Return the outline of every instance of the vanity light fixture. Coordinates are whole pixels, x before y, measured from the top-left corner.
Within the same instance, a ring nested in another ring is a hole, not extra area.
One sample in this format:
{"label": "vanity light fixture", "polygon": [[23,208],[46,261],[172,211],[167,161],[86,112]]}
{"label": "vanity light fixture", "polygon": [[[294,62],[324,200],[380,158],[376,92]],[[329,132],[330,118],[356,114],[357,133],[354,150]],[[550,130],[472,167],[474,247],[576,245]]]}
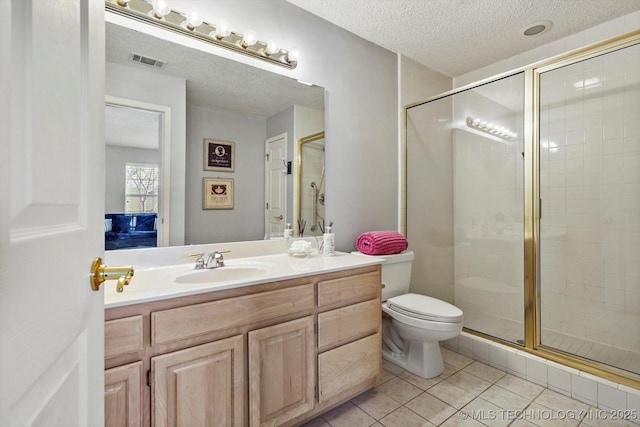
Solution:
{"label": "vanity light fixture", "polygon": [[296,68],[299,54],[297,49],[288,50],[280,48],[274,40],[267,43],[258,40],[255,34],[251,31],[247,31],[243,34],[232,31],[224,24],[214,24],[203,21],[196,11],[186,14],[171,9],[168,5],[166,0],[105,0],[106,10],[117,14],[181,34],[189,36],[208,43],[272,63],[290,69]]}
{"label": "vanity light fixture", "polygon": [[466,119],[466,123],[468,127],[506,140],[511,141],[515,140],[518,136],[516,132],[510,130],[504,127],[496,125],[480,119],[469,116]]}

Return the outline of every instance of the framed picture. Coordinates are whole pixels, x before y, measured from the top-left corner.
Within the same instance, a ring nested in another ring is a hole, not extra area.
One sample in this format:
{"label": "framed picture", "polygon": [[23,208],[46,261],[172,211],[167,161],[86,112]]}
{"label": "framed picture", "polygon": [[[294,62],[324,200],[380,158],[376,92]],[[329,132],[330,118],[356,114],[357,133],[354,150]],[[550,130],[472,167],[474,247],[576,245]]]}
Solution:
{"label": "framed picture", "polygon": [[233,195],[233,190],[234,180],[231,178],[211,178],[205,177],[203,180],[203,209],[233,209],[234,204]]}
{"label": "framed picture", "polygon": [[204,139],[204,171],[214,171],[233,172],[234,170],[235,154],[235,142],[221,141],[209,139]]}

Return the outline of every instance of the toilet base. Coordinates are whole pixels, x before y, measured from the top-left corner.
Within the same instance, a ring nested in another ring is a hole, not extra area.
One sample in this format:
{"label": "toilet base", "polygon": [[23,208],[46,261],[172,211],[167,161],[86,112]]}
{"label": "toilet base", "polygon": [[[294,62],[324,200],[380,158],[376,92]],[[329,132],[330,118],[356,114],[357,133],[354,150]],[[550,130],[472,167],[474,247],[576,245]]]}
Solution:
{"label": "toilet base", "polygon": [[401,367],[414,374],[426,379],[436,377],[443,373],[444,369],[444,365],[440,348],[439,342],[416,342],[404,341],[409,348],[400,353],[391,351],[390,349],[383,345],[383,357],[384,359]]}

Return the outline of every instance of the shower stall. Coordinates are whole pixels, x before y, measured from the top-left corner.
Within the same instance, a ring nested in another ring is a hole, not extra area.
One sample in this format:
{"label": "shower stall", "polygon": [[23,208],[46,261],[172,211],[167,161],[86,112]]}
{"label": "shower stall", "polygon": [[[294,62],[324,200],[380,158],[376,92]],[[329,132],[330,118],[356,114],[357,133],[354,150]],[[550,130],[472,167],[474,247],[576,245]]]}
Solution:
{"label": "shower stall", "polygon": [[300,139],[297,144],[297,200],[295,217],[297,222],[296,227],[296,235],[313,236],[320,236],[324,233],[325,217],[325,187],[324,183],[325,167],[325,146],[324,131]]}
{"label": "shower stall", "polygon": [[405,108],[405,168],[405,232],[416,255],[411,290],[451,302],[463,310],[465,330],[587,371],[636,385],[640,382],[640,31],[457,89]]}

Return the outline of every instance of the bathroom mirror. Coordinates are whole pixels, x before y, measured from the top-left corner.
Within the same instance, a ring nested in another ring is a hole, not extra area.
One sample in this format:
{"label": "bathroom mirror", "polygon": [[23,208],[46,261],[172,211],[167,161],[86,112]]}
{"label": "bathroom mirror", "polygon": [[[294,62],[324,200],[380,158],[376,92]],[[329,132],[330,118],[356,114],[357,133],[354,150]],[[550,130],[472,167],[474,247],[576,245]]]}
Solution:
{"label": "bathroom mirror", "polygon": [[325,135],[323,131],[299,139],[296,145],[296,154],[297,160],[296,179],[298,184],[296,218],[296,222],[293,226],[296,235],[313,236],[320,236],[324,233],[325,217],[324,209],[325,203],[325,187],[324,183],[325,173]]}
{"label": "bathroom mirror", "polygon": [[[161,147],[160,174],[164,163],[170,177],[167,186],[168,200],[162,200],[163,194],[161,189],[158,204],[167,206],[166,213],[157,215],[160,228],[165,217],[170,228],[164,232],[166,244],[175,245],[257,240],[264,238],[265,194],[265,152],[267,139],[286,134],[286,153],[283,157],[284,191],[288,194],[283,222],[295,223],[297,186],[298,182],[290,171],[297,170],[296,142],[305,136],[324,131],[324,88],[303,84],[291,78],[161,39],[108,21],[106,27],[106,96],[128,99],[133,102],[167,106],[170,113],[170,135],[160,135],[161,144],[171,144],[171,149]],[[203,178],[233,179],[233,209],[203,209]],[[235,166],[232,171],[204,169],[203,139],[234,143]],[[121,181],[125,171],[120,167],[107,169],[107,183]],[[104,126],[122,128],[126,125],[122,118],[110,121],[108,116]],[[124,199],[121,210],[111,199],[107,208],[112,211],[124,210]],[[137,156],[133,162],[139,164],[153,163]],[[291,168],[286,168],[286,162],[291,162]]]}

